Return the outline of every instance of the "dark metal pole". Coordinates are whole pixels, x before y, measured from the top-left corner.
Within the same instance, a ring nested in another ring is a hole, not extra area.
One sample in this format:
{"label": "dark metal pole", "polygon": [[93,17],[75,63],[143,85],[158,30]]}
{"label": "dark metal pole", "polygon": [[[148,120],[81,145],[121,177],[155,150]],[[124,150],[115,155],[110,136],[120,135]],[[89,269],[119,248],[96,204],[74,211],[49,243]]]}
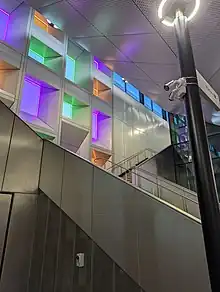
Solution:
{"label": "dark metal pole", "polygon": [[192,82],[192,84],[187,84],[187,93],[185,99],[185,105],[188,124],[189,136],[191,144],[192,154],[194,165],[198,198],[200,209],[203,232],[205,244],[211,287],[213,292],[220,292],[220,220],[219,201],[217,196],[217,192],[214,174],[211,158],[209,150],[206,129],[202,111],[202,107],[196,75],[195,65],[188,27],[186,18],[181,11],[177,11],[174,27],[175,27],[181,72],[182,77],[195,77],[188,80]]}

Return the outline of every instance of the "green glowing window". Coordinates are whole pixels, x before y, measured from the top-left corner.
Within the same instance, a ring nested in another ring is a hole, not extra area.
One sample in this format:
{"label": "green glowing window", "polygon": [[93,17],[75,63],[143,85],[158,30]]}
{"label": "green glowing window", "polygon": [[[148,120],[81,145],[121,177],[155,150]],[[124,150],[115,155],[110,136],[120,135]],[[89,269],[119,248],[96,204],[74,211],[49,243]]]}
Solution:
{"label": "green glowing window", "polygon": [[64,95],[63,106],[63,111],[62,113],[63,117],[70,118],[68,119],[73,119],[78,112],[83,108],[88,107],[88,105],[76,99],[76,98],[65,93]]}
{"label": "green glowing window", "polygon": [[56,138],[53,136],[51,136],[47,134],[39,132],[36,133],[43,139],[50,140],[48,141],[52,141]]}
{"label": "green glowing window", "polygon": [[48,67],[50,67],[49,62],[53,59],[60,57],[61,57],[59,54],[52,49],[47,46],[42,42],[34,37],[31,37],[29,50],[28,55],[32,58],[38,62],[47,66]]}

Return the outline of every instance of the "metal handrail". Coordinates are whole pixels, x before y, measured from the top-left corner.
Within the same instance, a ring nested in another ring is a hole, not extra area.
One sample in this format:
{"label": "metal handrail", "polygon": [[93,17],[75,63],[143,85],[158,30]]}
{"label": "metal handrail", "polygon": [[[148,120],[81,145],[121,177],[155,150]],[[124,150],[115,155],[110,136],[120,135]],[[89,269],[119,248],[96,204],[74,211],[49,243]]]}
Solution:
{"label": "metal handrail", "polygon": [[[177,193],[176,191],[165,186],[161,186],[158,181],[165,181],[167,185],[171,185],[172,184],[168,181],[161,178],[160,178],[154,174],[148,172],[143,171],[143,173],[146,173],[154,179],[156,180],[156,182],[152,180],[149,178],[147,178],[132,170],[129,170],[129,174],[130,173],[136,177],[134,178],[143,179],[149,183],[154,184],[156,187],[156,195],[153,189],[153,191],[146,190],[138,184],[136,184],[136,180],[131,183],[142,189],[145,191],[149,192],[162,200],[171,204],[176,207],[180,208],[179,206],[175,206],[175,202],[170,202],[166,200],[161,197],[161,190],[166,190],[170,192],[170,193],[182,198],[183,204],[182,202],[182,207],[181,209],[185,212],[194,216],[195,216],[195,214],[191,214],[188,209],[188,202],[190,202],[196,205],[196,208],[200,208],[198,206],[198,202],[181,193]],[[125,180],[129,182],[127,179],[128,178],[127,174],[127,169],[119,165],[124,171],[125,175]],[[181,189],[181,192],[187,193],[191,195],[192,194],[185,189],[178,187],[178,185],[175,185],[175,187]],[[108,161],[109,163],[118,165],[109,160],[106,160],[106,164]],[[103,158],[97,158],[94,160],[98,160]],[[199,210],[197,213],[199,214]],[[107,170],[108,172],[108,169],[104,169]]]}
{"label": "metal handrail", "polygon": [[156,152],[152,149],[150,148],[146,148],[142,150],[134,154],[133,154],[130,156],[119,162],[122,163],[135,157],[145,152],[146,151],[153,152],[154,153]]}
{"label": "metal handrail", "polygon": [[[148,175],[156,177],[154,178],[159,177],[159,179],[164,182],[168,184],[169,185],[175,185],[175,188],[177,188],[181,190],[183,190],[183,189],[190,194],[192,194],[189,192],[191,191],[187,190],[187,188],[181,186],[162,177],[160,177],[159,176],[148,171],[140,168],[139,167],[135,168],[135,169],[139,171],[147,174]],[[196,192],[192,191],[191,192],[195,192],[194,193]]]}
{"label": "metal handrail", "polygon": [[[119,167],[124,164],[128,163],[134,159],[138,157],[142,154],[147,152],[147,151],[151,153],[152,155],[153,153],[152,157],[156,154],[158,153],[153,150],[149,148],[145,148],[145,149],[138,152],[127,158],[126,158],[118,163],[114,163],[116,164],[112,166],[109,168],[109,171],[112,167],[112,170],[115,166],[118,167]],[[132,165],[131,167],[133,167]]]}

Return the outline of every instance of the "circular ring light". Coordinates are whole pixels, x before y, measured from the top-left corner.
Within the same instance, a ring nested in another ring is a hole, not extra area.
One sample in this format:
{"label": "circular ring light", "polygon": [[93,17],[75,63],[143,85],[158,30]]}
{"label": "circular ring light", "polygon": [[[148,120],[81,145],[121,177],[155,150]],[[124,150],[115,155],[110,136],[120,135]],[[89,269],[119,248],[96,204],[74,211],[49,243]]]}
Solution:
{"label": "circular ring light", "polygon": [[[174,26],[174,21],[176,20],[170,21],[169,20],[164,18],[163,14],[163,10],[164,6],[168,0],[162,0],[159,6],[158,11],[158,15],[159,19],[162,19],[162,21],[161,21],[164,25],[169,26]],[[200,0],[195,0],[195,6],[191,14],[187,17],[187,21],[193,20],[191,19],[195,16],[199,9],[200,5]]]}

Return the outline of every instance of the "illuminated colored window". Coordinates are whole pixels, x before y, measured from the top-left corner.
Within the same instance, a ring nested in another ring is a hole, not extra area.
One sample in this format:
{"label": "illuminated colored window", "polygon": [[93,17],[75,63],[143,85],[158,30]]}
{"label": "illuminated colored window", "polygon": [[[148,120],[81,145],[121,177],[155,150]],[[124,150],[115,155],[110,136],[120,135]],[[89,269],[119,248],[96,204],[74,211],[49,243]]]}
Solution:
{"label": "illuminated colored window", "polygon": [[49,48],[36,38],[32,37],[30,41],[30,45],[28,55],[35,60],[40,63],[44,64],[45,59],[45,55],[47,51],[47,47],[49,50]]}
{"label": "illuminated colored window", "polygon": [[52,141],[56,138],[53,136],[51,136],[47,134],[39,132],[36,133],[43,139],[46,139],[50,141]]}
{"label": "illuminated colored window", "polygon": [[96,57],[94,57],[94,67],[98,70],[105,74],[106,75],[110,77],[112,76],[112,71],[102,62]]}
{"label": "illuminated colored window", "polygon": [[118,74],[114,72],[113,75],[113,83],[118,87],[124,91],[125,91],[125,82],[122,77]]}
{"label": "illuminated colored window", "polygon": [[19,116],[25,121],[32,124],[38,125],[39,127],[55,129],[56,125],[57,117],[55,109],[58,107],[59,99],[56,89],[48,84],[41,80],[37,80],[37,79],[26,74],[24,81],[21,99]]}
{"label": "illuminated colored window", "polygon": [[153,102],[153,112],[159,116],[159,117],[163,117],[163,115],[162,108],[157,104]]}
{"label": "illuminated colored window", "polygon": [[67,102],[64,101],[63,106],[63,116],[67,118],[72,119],[73,113],[73,108],[71,104]]}
{"label": "illuminated colored window", "polygon": [[94,65],[97,70],[99,70],[99,63],[94,57]]}
{"label": "illuminated colored window", "polygon": [[9,20],[9,14],[3,10],[1,8],[0,11],[0,38],[1,40],[5,40],[7,32]]}
{"label": "illuminated colored window", "polygon": [[47,23],[45,19],[44,21],[38,12],[38,16],[36,12],[35,11],[34,20],[35,25],[48,32],[48,23]]}
{"label": "illuminated colored window", "polygon": [[111,117],[107,115],[99,110],[95,109],[93,109],[92,116],[92,143],[108,149],[111,149],[111,143],[110,136],[109,136],[111,132],[112,122]]}
{"label": "illuminated colored window", "polygon": [[126,92],[136,100],[140,102],[140,94],[138,89],[131,84],[130,83],[126,83]]}
{"label": "illuminated colored window", "polygon": [[46,66],[52,70],[56,72],[59,70],[54,64],[55,63],[51,62],[53,59],[57,59],[58,60],[56,61],[61,63],[60,59],[61,55],[36,38],[32,36],[30,42],[28,56],[32,58],[38,62],[45,65]]}
{"label": "illuminated colored window", "polygon": [[75,79],[75,60],[72,58],[68,56],[66,58],[66,66],[65,77],[69,80],[74,81]]}
{"label": "illuminated colored window", "polygon": [[30,49],[28,53],[28,57],[29,56],[38,62],[44,64],[44,57],[34,51]]}
{"label": "illuminated colored window", "polygon": [[152,110],[152,101],[148,96],[144,96],[144,106],[151,110]]}
{"label": "illuminated colored window", "polygon": [[98,114],[100,113],[96,112],[93,112],[92,115],[92,138],[93,142],[97,140],[98,138]]}
{"label": "illuminated colored window", "polygon": [[22,97],[20,108],[20,112],[21,111],[25,112],[33,116],[37,117],[38,113],[39,105],[40,101],[41,89],[40,85],[35,82],[32,80],[26,77],[24,81],[24,83]]}
{"label": "illuminated colored window", "polygon": [[93,84],[93,95],[98,96],[99,96],[99,85],[98,80],[94,79]]}
{"label": "illuminated colored window", "polygon": [[71,119],[74,119],[75,116],[79,115],[80,111],[81,112],[80,110],[86,107],[88,107],[88,104],[85,103],[77,99],[77,98],[66,93],[64,93],[63,104],[63,111],[62,113],[63,117]]}

